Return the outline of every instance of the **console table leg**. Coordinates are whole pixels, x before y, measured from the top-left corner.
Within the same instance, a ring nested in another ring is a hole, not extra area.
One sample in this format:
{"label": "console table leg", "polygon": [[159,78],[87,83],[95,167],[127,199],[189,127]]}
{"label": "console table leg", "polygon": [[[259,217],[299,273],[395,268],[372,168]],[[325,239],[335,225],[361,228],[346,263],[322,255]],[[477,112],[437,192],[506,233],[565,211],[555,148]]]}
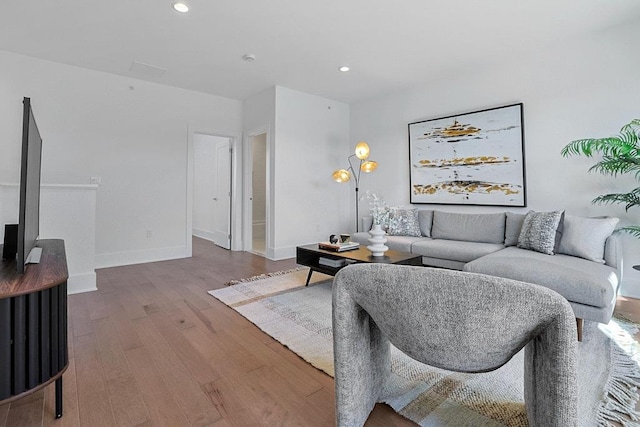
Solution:
{"label": "console table leg", "polygon": [[310,281],[311,276],[313,272],[313,269],[310,268],[309,271],[306,281],[305,287],[306,285],[307,287]]}
{"label": "console table leg", "polygon": [[62,376],[55,381],[55,406],[56,418],[61,418],[63,414],[63,397]]}

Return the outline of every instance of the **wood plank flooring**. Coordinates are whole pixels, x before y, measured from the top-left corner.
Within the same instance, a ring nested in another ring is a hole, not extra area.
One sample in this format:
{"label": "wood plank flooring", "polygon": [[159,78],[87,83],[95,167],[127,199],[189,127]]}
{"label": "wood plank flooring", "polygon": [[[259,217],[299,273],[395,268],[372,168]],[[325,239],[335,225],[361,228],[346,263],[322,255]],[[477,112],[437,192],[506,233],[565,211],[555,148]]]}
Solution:
{"label": "wood plank flooring", "polygon": [[[193,258],[97,270],[98,291],[69,296],[69,367],[64,376],[64,416],[57,421],[54,417],[54,385],[18,401],[0,406],[0,426],[253,426],[329,426],[334,424],[334,384],[332,378],[312,367],[238,314],[207,294],[208,290],[223,287],[226,281],[296,267],[294,260],[274,262],[248,253],[226,251],[204,240],[194,238]],[[415,425],[398,415],[386,405],[377,405],[368,422],[367,426],[404,426]],[[620,297],[617,310],[633,320],[640,320],[640,301]]]}
{"label": "wood plank flooring", "polygon": [[[21,400],[0,406],[0,426],[226,426],[329,426],[334,424],[334,384],[332,378],[312,367],[238,314],[207,294],[208,290],[224,287],[226,281],[297,267],[294,259],[276,262],[244,252],[231,252],[194,237],[193,258],[97,270],[98,291],[69,296],[69,367],[63,377],[64,399],[64,416],[57,421],[54,417],[54,389],[52,385]],[[414,425],[384,405],[378,404],[367,426],[397,426]]]}

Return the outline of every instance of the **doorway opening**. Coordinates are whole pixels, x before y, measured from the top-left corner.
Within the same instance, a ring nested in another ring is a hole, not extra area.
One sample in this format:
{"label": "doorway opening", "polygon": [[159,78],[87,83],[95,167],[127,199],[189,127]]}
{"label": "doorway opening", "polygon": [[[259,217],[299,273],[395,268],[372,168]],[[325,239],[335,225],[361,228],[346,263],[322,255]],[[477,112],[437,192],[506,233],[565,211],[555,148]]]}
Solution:
{"label": "doorway opening", "polygon": [[267,183],[268,179],[267,162],[267,132],[249,136],[249,142],[252,171],[251,176],[250,210],[251,214],[251,252],[262,256],[266,256],[267,244],[267,205],[268,201],[267,196]]}
{"label": "doorway opening", "polygon": [[208,240],[226,249],[230,249],[231,245],[232,155],[231,149],[233,138],[213,135],[193,133],[193,188],[192,235]]}

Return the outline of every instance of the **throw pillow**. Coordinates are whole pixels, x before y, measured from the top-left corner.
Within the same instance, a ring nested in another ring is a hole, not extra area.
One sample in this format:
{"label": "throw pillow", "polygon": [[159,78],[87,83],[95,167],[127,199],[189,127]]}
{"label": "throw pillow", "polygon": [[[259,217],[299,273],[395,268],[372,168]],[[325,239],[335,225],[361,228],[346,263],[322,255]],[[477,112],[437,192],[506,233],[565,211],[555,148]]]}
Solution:
{"label": "throw pillow", "polygon": [[526,214],[521,214],[510,212],[506,212],[505,239],[504,246],[513,246],[517,245],[519,237]]}
{"label": "throw pillow", "polygon": [[528,212],[524,220],[520,235],[519,235],[517,247],[535,251],[553,256],[556,242],[556,234],[564,211],[544,212],[532,212]]}
{"label": "throw pillow", "polygon": [[582,258],[603,264],[605,263],[604,257],[605,243],[607,239],[613,232],[619,220],[618,218],[588,218],[566,215],[564,222],[564,229],[562,239],[560,243],[558,253],[570,255]]}
{"label": "throw pillow", "polygon": [[398,236],[406,236],[421,237],[421,232],[418,217],[418,210],[415,208],[409,208],[394,207],[390,208],[388,234]]}

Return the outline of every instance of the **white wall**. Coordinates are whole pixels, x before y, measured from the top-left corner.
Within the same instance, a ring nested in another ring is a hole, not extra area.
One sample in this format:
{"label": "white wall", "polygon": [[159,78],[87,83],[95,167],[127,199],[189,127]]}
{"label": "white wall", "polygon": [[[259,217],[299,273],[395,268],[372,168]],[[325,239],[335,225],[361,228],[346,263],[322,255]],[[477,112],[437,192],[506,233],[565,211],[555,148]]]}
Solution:
{"label": "white wall", "polygon": [[275,236],[274,249],[276,259],[295,256],[295,246],[328,239],[329,234],[355,231],[355,221],[349,221],[349,206],[354,200],[354,188],[352,184],[338,184],[331,179],[333,170],[345,167],[347,158],[356,143],[349,140],[349,106],[339,102],[276,86],[276,110],[274,155],[275,167],[274,220]]}
{"label": "white wall", "polygon": [[[249,164],[248,135],[267,132],[267,174],[270,182],[267,182],[267,220],[268,224],[266,256],[274,260],[295,257],[295,246],[328,239],[329,234],[354,231],[355,226],[349,219],[349,205],[353,203],[354,189],[351,185],[340,185],[332,181],[331,174],[335,169],[346,167],[346,160],[352,149],[349,140],[349,106],[339,102],[281,87],[274,87],[245,101],[245,165]],[[249,196],[251,177],[248,168],[245,172],[245,194]],[[245,204],[245,224],[251,225],[251,212]],[[245,246],[250,248],[251,242],[246,241]]]}
{"label": "white wall", "polygon": [[[187,256],[187,229],[187,145],[189,129],[215,129],[219,134],[238,135],[242,132],[242,102],[64,65],[0,51],[0,171],[0,182],[18,182],[22,96],[31,96],[33,109],[43,140],[42,183],[89,184],[91,175],[101,177],[102,183],[98,191],[96,217],[96,266],[101,267]],[[151,231],[152,237],[147,237],[147,230]]]}
{"label": "white wall", "polygon": [[[96,290],[95,255],[95,229],[96,185],[43,185],[41,189],[40,206],[40,239],[63,239],[65,243],[65,249],[69,276],[67,289],[69,294]],[[0,184],[0,243],[4,237],[4,224],[17,223],[19,214],[19,184]]]}
{"label": "white wall", "polygon": [[[421,86],[351,106],[351,140],[366,139],[380,164],[378,170],[369,176],[364,188],[383,196],[390,205],[409,204],[409,182],[407,125],[412,122],[519,102],[524,102],[524,119],[528,208],[511,210],[548,210],[565,209],[567,213],[577,215],[605,215],[618,216],[626,223],[640,223],[640,209],[626,213],[621,206],[594,206],[589,203],[595,196],[608,192],[627,191],[638,185],[629,177],[612,178],[586,172],[593,160],[582,158],[561,158],[560,149],[575,138],[602,137],[617,133],[622,125],[639,116],[640,84],[638,78],[640,63],[636,43],[640,38],[640,27],[634,25],[607,30],[589,39],[573,40],[551,46],[542,52],[522,52],[489,67],[463,70],[445,80],[425,83]],[[640,274],[629,267],[640,262],[640,245],[637,239],[625,238],[625,277],[622,288],[622,294],[640,296]],[[437,208],[455,211],[497,211],[505,208],[482,207],[441,206]],[[368,209],[361,205],[361,212]]]}
{"label": "white wall", "polygon": [[271,222],[274,217],[273,190],[274,173],[273,142],[275,138],[275,105],[276,88],[272,87],[267,90],[255,95],[244,101],[244,110],[243,173],[243,226],[243,245],[246,251],[252,247],[252,222],[252,204],[250,200],[252,192],[252,179],[250,166],[252,162],[251,149],[251,137],[261,134],[265,134],[265,146],[267,161],[265,174],[267,178],[265,185],[266,198],[265,203],[265,222],[267,222],[265,256],[270,259],[274,259],[273,238],[275,230]]}

